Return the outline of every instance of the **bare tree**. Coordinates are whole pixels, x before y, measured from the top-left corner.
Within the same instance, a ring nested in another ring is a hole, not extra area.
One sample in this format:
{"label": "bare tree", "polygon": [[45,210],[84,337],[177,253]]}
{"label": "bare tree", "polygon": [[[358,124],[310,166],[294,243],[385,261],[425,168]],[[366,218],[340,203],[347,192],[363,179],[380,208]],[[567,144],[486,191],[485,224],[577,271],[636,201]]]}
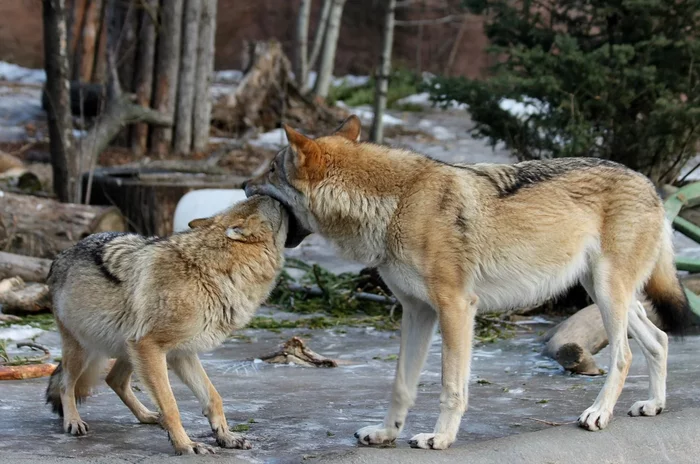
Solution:
{"label": "bare tree", "polygon": [[[308,62],[308,70],[314,69],[316,66],[324,40],[327,28],[331,5],[334,0],[324,0],[319,22],[317,28],[311,53]],[[308,84],[308,75],[307,80],[306,84]]]}
{"label": "bare tree", "polygon": [[[159,0],[145,0],[141,14],[140,30],[138,39],[139,43],[134,80],[134,90],[137,96],[137,102],[140,106],[149,107],[151,102],[153,86],[155,53],[156,49],[156,31],[158,19]],[[147,149],[149,126],[143,122],[135,125],[132,131],[131,142],[131,148],[138,155],[144,155]]]}
{"label": "bare tree", "polygon": [[[156,78],[153,99],[153,107],[163,114],[173,118],[175,111],[175,105],[177,93],[177,84],[180,61],[182,16],[184,0],[168,0],[161,3],[161,19],[158,37],[156,72]],[[173,127],[160,127],[153,130],[152,141],[152,150],[160,156],[165,156],[171,149]]]}
{"label": "bare tree", "polygon": [[43,0],[43,21],[45,68],[47,77],[46,90],[49,104],[47,109],[49,130],[51,159],[53,167],[54,187],[58,198],[63,202],[74,201],[80,197],[79,168],[78,160],[73,153],[72,119],[70,108],[69,59],[68,59],[65,0]]}
{"label": "bare tree", "polygon": [[370,134],[370,139],[377,143],[383,143],[383,116],[386,109],[389,77],[391,70],[391,58],[393,42],[396,0],[388,0],[383,31],[383,42],[380,63],[376,78],[376,86],[374,98],[374,116]]}
{"label": "bare tree", "polygon": [[[135,96],[123,92],[119,80],[115,56],[115,47],[114,38],[107,46],[107,99],[105,109],[78,145],[73,138],[68,70],[65,0],[43,0],[43,6],[46,82],[51,157],[54,173],[54,187],[60,200],[65,202],[80,203],[82,195],[81,175],[87,168],[93,166],[97,157],[126,124],[143,121],[160,126],[172,126],[172,117],[133,103]],[[111,0],[107,14],[107,21],[111,22],[115,0]],[[108,34],[113,38],[114,34]]]}
{"label": "bare tree", "polygon": [[306,86],[306,82],[308,74],[308,37],[309,21],[311,6],[311,0],[301,0],[297,21],[296,42],[296,51],[294,71],[298,87],[303,90]]}
{"label": "bare tree", "polygon": [[314,93],[318,96],[325,98],[328,96],[334,67],[336,51],[344,5],[346,0],[329,0],[331,3],[328,21],[328,25],[326,30],[320,64],[318,74],[314,88]]}
{"label": "bare tree", "polygon": [[215,38],[217,10],[217,0],[203,0],[200,22],[197,52],[197,66],[195,86],[195,106],[193,120],[193,151],[198,152],[205,151],[208,145],[212,107],[209,91],[214,67]]}
{"label": "bare tree", "polygon": [[202,0],[185,0],[184,20],[181,57],[178,85],[174,148],[176,153],[185,154],[190,153],[192,144],[193,114],[195,91],[195,80],[197,68],[197,50],[199,43],[199,31]]}

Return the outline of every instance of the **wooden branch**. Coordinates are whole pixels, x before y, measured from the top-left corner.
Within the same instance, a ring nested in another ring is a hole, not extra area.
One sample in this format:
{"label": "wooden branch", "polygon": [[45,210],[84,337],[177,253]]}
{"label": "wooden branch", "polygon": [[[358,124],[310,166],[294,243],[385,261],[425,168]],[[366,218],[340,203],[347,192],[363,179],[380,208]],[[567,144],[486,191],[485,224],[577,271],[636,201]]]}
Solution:
{"label": "wooden branch", "polygon": [[314,39],[312,50],[308,60],[308,65],[307,69],[311,70],[315,68],[324,41],[327,28],[332,0],[324,0],[324,1],[316,33]]}
{"label": "wooden branch", "polygon": [[208,147],[211,125],[212,103],[210,97],[210,89],[214,67],[216,25],[217,11],[217,0],[204,0],[201,13],[197,53],[197,65],[195,85],[195,105],[193,117],[193,151],[198,152],[204,152]]}
{"label": "wooden branch", "polygon": [[10,277],[18,277],[29,282],[45,282],[51,266],[51,260],[47,259],[37,258],[5,252],[0,252],[0,279],[6,279]]}
{"label": "wooden branch", "polygon": [[456,21],[462,19],[466,15],[456,14],[434,19],[414,20],[396,20],[395,23],[396,26],[415,26],[436,25],[448,23]]}
{"label": "wooden branch", "polygon": [[[51,310],[51,298],[48,285],[39,283],[33,283],[25,284],[23,280],[16,277],[0,281],[0,304],[3,308],[4,314],[32,314],[49,311]],[[6,287],[4,283],[10,283]]]}
{"label": "wooden branch", "polygon": [[0,366],[0,380],[22,380],[43,377],[51,375],[55,369],[56,365],[48,363],[38,364],[16,366]]}
{"label": "wooden branch", "polygon": [[185,0],[184,17],[182,31],[182,48],[179,72],[177,97],[174,128],[174,152],[178,154],[190,154],[192,150],[193,113],[195,104],[195,82],[197,67],[197,50],[199,38],[199,30],[202,5],[201,0]]}

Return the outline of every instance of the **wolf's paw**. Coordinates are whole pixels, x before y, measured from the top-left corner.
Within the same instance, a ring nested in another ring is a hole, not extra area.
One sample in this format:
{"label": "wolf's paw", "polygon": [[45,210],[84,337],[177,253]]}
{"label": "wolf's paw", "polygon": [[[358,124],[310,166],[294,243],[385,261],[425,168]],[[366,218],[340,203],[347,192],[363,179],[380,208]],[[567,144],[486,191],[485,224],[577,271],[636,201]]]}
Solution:
{"label": "wolf's paw", "polygon": [[89,430],[88,424],[80,419],[68,420],[70,419],[64,419],[64,430],[65,432],[75,436],[81,436],[86,434]]}
{"label": "wolf's paw", "polygon": [[231,432],[218,433],[216,437],[217,444],[221,447],[225,448],[242,449],[251,449],[252,445],[245,437],[240,434]]}
{"label": "wolf's paw", "polygon": [[640,416],[654,416],[659,414],[664,410],[664,406],[661,401],[655,400],[646,400],[644,401],[639,401],[634,403],[628,412],[628,415],[633,417]]}
{"label": "wolf's paw", "polygon": [[612,417],[612,411],[596,406],[590,406],[578,419],[578,423],[580,427],[590,431],[596,431],[604,429],[608,424]]}
{"label": "wolf's paw", "polygon": [[376,445],[393,443],[397,437],[399,429],[397,428],[387,428],[383,425],[375,425],[373,426],[367,426],[362,428],[355,432],[354,436],[358,441],[358,443],[365,445]]}
{"label": "wolf's paw", "polygon": [[423,433],[414,436],[408,441],[409,445],[413,448],[441,450],[449,448],[452,443],[453,443],[454,439],[450,439],[446,434],[438,433]]}
{"label": "wolf's paw", "polygon": [[202,455],[207,454],[215,454],[216,452],[215,448],[206,444],[197,442],[191,442],[181,446],[176,446],[176,451],[178,455],[185,455],[198,454]]}
{"label": "wolf's paw", "polygon": [[146,413],[142,414],[137,417],[140,423],[145,424],[158,424],[160,421],[160,414],[156,412],[148,411]]}

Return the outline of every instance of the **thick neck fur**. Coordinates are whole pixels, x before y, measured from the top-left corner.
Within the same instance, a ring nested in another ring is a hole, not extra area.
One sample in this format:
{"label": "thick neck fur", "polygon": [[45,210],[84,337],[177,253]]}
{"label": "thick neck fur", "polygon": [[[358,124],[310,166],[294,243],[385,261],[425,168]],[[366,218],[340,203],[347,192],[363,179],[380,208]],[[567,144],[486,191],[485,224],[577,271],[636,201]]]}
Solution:
{"label": "thick neck fur", "polygon": [[[346,143],[342,148],[342,155],[327,156],[327,176],[314,187],[309,197],[311,209],[317,220],[316,229],[323,235],[332,240],[344,256],[371,266],[381,265],[387,258],[387,245],[389,229],[404,191],[412,182],[412,178],[420,172],[420,166],[429,161],[418,155],[407,151],[366,143],[358,144]],[[323,142],[318,143],[323,147]]]}

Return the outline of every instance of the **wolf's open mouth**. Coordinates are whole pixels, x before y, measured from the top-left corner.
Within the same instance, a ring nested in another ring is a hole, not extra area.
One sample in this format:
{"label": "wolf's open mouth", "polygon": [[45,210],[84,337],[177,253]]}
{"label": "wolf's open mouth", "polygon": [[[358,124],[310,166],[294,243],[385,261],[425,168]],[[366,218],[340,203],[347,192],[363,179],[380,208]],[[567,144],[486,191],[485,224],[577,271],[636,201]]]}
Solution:
{"label": "wolf's open mouth", "polygon": [[285,243],[285,248],[295,248],[302,242],[304,238],[311,234],[311,232],[301,225],[301,224],[294,214],[291,208],[282,202],[281,203],[287,212],[288,220],[288,228],[287,237]]}

